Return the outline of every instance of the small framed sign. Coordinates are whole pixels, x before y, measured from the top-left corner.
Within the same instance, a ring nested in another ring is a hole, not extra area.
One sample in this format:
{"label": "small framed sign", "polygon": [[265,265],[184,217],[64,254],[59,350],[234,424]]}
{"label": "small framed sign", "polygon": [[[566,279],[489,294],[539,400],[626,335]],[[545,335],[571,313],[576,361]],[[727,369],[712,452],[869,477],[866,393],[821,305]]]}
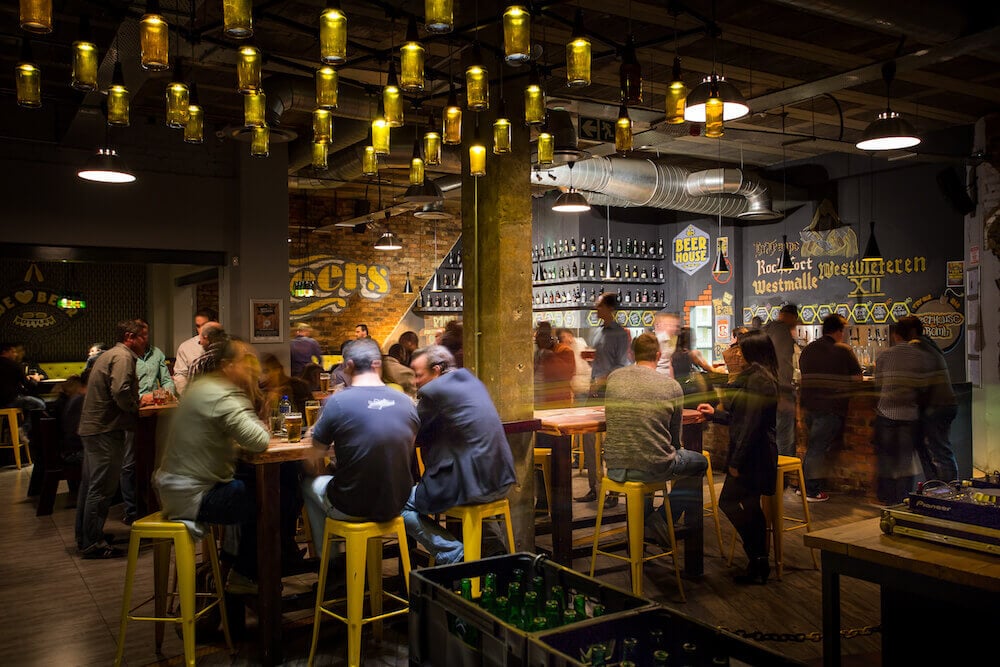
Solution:
{"label": "small framed sign", "polygon": [[251,327],[250,343],[283,343],[282,326],[282,299],[250,299],[250,323]]}

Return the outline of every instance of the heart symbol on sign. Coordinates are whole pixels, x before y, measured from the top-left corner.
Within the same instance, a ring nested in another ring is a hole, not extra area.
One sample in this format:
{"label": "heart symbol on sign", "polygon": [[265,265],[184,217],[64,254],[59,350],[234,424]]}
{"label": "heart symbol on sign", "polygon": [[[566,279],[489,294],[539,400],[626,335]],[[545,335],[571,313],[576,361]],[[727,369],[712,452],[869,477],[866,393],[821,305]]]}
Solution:
{"label": "heart symbol on sign", "polygon": [[28,290],[16,292],[14,296],[20,303],[25,304],[31,301],[34,295],[32,291]]}

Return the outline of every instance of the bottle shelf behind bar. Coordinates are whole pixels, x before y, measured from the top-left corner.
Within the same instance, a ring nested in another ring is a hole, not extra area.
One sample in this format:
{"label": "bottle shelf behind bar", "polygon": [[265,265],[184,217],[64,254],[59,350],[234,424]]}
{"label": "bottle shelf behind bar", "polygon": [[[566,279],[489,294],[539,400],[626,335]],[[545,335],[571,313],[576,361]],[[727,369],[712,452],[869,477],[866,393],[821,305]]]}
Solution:
{"label": "bottle shelf behind bar", "polygon": [[662,238],[657,239],[655,243],[650,241],[628,238],[612,240],[603,237],[591,238],[589,242],[583,236],[578,246],[575,239],[562,239],[534,245],[532,255],[533,261],[547,261],[578,257],[608,257],[620,259],[635,259],[662,260],[664,256],[664,247]]}

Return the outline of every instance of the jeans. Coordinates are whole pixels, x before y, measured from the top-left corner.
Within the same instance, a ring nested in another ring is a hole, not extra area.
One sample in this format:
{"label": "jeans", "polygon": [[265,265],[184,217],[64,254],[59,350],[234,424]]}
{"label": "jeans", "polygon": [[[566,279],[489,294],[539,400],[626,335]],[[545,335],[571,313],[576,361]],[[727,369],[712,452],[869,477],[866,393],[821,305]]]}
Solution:
{"label": "jeans", "polygon": [[924,413],[921,423],[924,438],[917,443],[917,450],[923,469],[924,475],[927,480],[935,479],[948,482],[958,479],[959,475],[955,456],[950,440],[950,427],[957,414],[957,405],[929,407]]}
{"label": "jeans", "polygon": [[256,516],[254,498],[248,493],[243,481],[234,480],[217,484],[203,495],[197,518],[198,522],[226,525],[237,525],[239,532],[238,549],[232,566],[241,574],[252,579],[257,579],[257,557]]}
{"label": "jeans", "polygon": [[370,519],[345,514],[334,507],[330,501],[327,492],[327,488],[334,478],[330,475],[322,475],[315,477],[307,477],[301,481],[302,496],[309,522],[316,553],[322,554],[325,523],[327,517],[337,520],[352,522],[364,522]]}
{"label": "jeans", "polygon": [[583,433],[582,438],[583,455],[587,468],[589,488],[596,493],[600,479],[600,474],[603,470],[603,464],[602,457],[598,457],[596,451],[596,433]]}
{"label": "jeans", "polygon": [[135,440],[135,431],[126,431],[125,451],[121,468],[120,482],[121,492],[125,507],[124,517],[127,521],[136,519],[138,510],[136,500]]}
{"label": "jeans", "polygon": [[[458,562],[464,560],[464,546],[462,540],[457,539],[437,522],[420,513],[414,505],[416,484],[401,513],[404,521],[407,535],[414,539],[434,557],[436,565],[440,565]],[[501,550],[506,551],[505,542],[497,521],[483,521],[483,538],[484,546],[482,551],[485,557]],[[480,503],[492,502],[506,497],[507,487],[490,497],[479,499]]]}
{"label": "jeans", "polygon": [[831,447],[839,438],[842,432],[845,417],[836,413],[811,410],[805,412],[805,419],[808,431],[808,440],[806,453],[803,463],[803,469],[807,495],[814,496],[820,493],[822,484],[826,469],[826,458]]}
{"label": "jeans", "polygon": [[796,456],[796,408],[794,392],[788,392],[780,390],[776,414],[776,442],[779,455],[790,456]]}
{"label": "jeans", "polygon": [[78,546],[83,550],[107,546],[102,533],[111,501],[119,482],[126,441],[126,430],[117,430],[94,435],[82,436],[84,447],[84,473],[79,492],[76,521],[76,537]]}
{"label": "jeans", "polygon": [[743,549],[752,564],[756,558],[767,557],[767,529],[765,516],[761,506],[761,495],[750,490],[742,478],[727,475],[718,500],[719,507],[731,522],[743,541]]}
{"label": "jeans", "polygon": [[[671,481],[683,477],[703,477],[708,467],[707,458],[698,451],[677,448],[675,459],[667,470],[653,471],[634,469],[608,469],[607,477],[617,482],[634,481],[646,483]],[[685,511],[701,511],[703,500],[700,493],[695,493],[693,489],[675,489],[669,495],[673,522],[677,522]],[[644,516],[648,517],[654,511],[652,496],[645,498]],[[665,520],[665,510],[662,504],[657,510]]]}
{"label": "jeans", "polygon": [[875,420],[874,437],[874,444],[877,457],[877,483],[876,494],[879,501],[884,504],[891,505],[901,503],[908,493],[913,490],[916,470],[914,458],[916,443],[921,439],[919,422],[893,420],[877,415]]}

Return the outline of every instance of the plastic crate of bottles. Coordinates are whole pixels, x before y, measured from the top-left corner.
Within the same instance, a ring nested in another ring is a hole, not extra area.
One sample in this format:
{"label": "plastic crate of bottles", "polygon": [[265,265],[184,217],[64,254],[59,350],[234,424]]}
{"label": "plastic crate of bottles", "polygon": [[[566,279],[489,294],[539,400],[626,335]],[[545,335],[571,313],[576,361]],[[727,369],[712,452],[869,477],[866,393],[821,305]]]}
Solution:
{"label": "plastic crate of bottles", "polygon": [[609,617],[592,619],[569,628],[562,628],[538,634],[530,639],[527,666],[532,667],[553,667],[618,665],[632,667],[707,667],[712,666],[803,667],[804,663],[792,660],[764,647],[665,607],[654,607]]}
{"label": "plastic crate of bottles", "polygon": [[[409,656],[411,665],[450,667],[456,665],[519,667],[526,664],[529,637],[556,628],[565,628],[598,616],[612,616],[652,606],[652,602],[549,561],[543,556],[520,553],[474,561],[410,571]],[[473,580],[478,582],[480,595],[473,597]]]}

